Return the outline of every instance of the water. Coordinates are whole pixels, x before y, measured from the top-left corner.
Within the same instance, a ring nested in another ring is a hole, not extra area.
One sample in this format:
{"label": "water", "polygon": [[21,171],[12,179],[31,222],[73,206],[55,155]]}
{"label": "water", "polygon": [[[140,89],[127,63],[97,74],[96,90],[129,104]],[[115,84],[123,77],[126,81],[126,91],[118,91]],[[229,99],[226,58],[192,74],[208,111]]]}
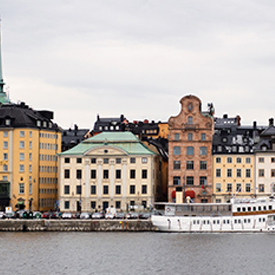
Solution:
{"label": "water", "polygon": [[188,234],[166,233],[98,233],[94,232],[88,233],[6,233],[0,232],[0,251],[1,255],[0,274],[5,275],[24,274],[28,275],[35,274],[72,274],[119,275],[151,275],[155,274],[164,275],[180,274],[185,275],[229,274],[248,275],[275,274],[274,252],[275,242],[275,235],[271,234]]}

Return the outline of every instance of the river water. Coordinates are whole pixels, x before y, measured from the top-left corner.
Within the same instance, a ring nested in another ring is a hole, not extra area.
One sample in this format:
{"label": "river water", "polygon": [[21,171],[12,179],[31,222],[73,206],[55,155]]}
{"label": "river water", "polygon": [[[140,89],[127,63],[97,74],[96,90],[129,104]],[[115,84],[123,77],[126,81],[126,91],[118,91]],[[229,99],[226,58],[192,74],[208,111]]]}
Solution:
{"label": "river water", "polygon": [[72,274],[119,275],[151,275],[155,274],[164,275],[202,275],[215,274],[260,275],[275,274],[275,234],[195,234],[161,233],[98,233],[94,232],[88,233],[51,233],[47,232],[21,233],[0,232],[0,246],[1,258],[0,275],[35,274]]}

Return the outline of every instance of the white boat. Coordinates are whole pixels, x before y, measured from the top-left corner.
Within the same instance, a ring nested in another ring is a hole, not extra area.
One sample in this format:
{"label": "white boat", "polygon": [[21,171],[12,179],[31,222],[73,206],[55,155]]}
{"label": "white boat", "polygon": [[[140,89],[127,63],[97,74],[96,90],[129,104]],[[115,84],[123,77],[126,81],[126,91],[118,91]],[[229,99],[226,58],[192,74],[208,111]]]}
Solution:
{"label": "white boat", "polygon": [[163,212],[157,211],[151,216],[152,224],[161,231],[170,232],[203,233],[211,232],[215,233],[230,232],[275,232],[275,199],[271,196],[270,198],[249,200],[247,199],[231,199],[230,203],[157,203],[155,204],[156,208],[162,207]]}

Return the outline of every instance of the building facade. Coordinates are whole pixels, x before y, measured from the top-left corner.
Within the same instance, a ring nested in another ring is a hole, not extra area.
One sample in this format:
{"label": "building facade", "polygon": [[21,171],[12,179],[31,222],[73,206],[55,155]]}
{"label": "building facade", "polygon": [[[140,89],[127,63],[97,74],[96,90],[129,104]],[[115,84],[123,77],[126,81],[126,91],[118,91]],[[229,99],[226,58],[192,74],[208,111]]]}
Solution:
{"label": "building facade", "polygon": [[13,210],[25,209],[38,210],[49,210],[54,208],[58,197],[58,162],[57,155],[60,151],[61,145],[61,133],[57,125],[52,122],[53,113],[48,111],[36,111],[23,104],[5,104],[0,107],[0,135],[1,139],[0,150],[0,206],[3,211],[5,206],[12,206]]}
{"label": "building facade", "polygon": [[60,154],[59,162],[60,168],[60,183],[59,187],[60,209],[65,212],[88,211],[88,212],[104,210],[109,207],[114,207],[119,210],[128,210],[132,208],[145,209],[151,207],[155,200],[158,184],[160,184],[159,157],[140,142],[141,141],[130,132],[104,132],[82,142],[73,148]]}
{"label": "building facade", "polygon": [[201,102],[199,98],[192,95],[184,96],[180,101],[181,105],[181,110],[178,116],[170,118],[168,122],[169,126],[169,148],[168,177],[168,201],[171,202],[176,200],[176,191],[181,192],[179,200],[184,202],[186,197],[190,197],[194,202],[211,202],[212,196],[212,139],[214,127],[213,115],[214,111],[211,103],[209,111],[205,112],[201,112]]}

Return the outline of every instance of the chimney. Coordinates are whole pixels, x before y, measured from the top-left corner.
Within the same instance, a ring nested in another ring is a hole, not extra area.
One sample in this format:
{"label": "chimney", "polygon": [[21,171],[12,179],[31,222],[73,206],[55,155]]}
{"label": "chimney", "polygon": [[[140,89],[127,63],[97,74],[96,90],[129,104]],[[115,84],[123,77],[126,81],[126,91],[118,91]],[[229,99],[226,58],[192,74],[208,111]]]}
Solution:
{"label": "chimney", "polygon": [[256,129],[257,127],[257,122],[255,120],[253,123],[253,129]]}
{"label": "chimney", "polygon": [[269,120],[269,126],[273,126],[274,124],[274,120],[275,119],[271,118]]}
{"label": "chimney", "polygon": [[228,117],[228,114],[224,114],[223,117],[225,119],[229,118]]}

